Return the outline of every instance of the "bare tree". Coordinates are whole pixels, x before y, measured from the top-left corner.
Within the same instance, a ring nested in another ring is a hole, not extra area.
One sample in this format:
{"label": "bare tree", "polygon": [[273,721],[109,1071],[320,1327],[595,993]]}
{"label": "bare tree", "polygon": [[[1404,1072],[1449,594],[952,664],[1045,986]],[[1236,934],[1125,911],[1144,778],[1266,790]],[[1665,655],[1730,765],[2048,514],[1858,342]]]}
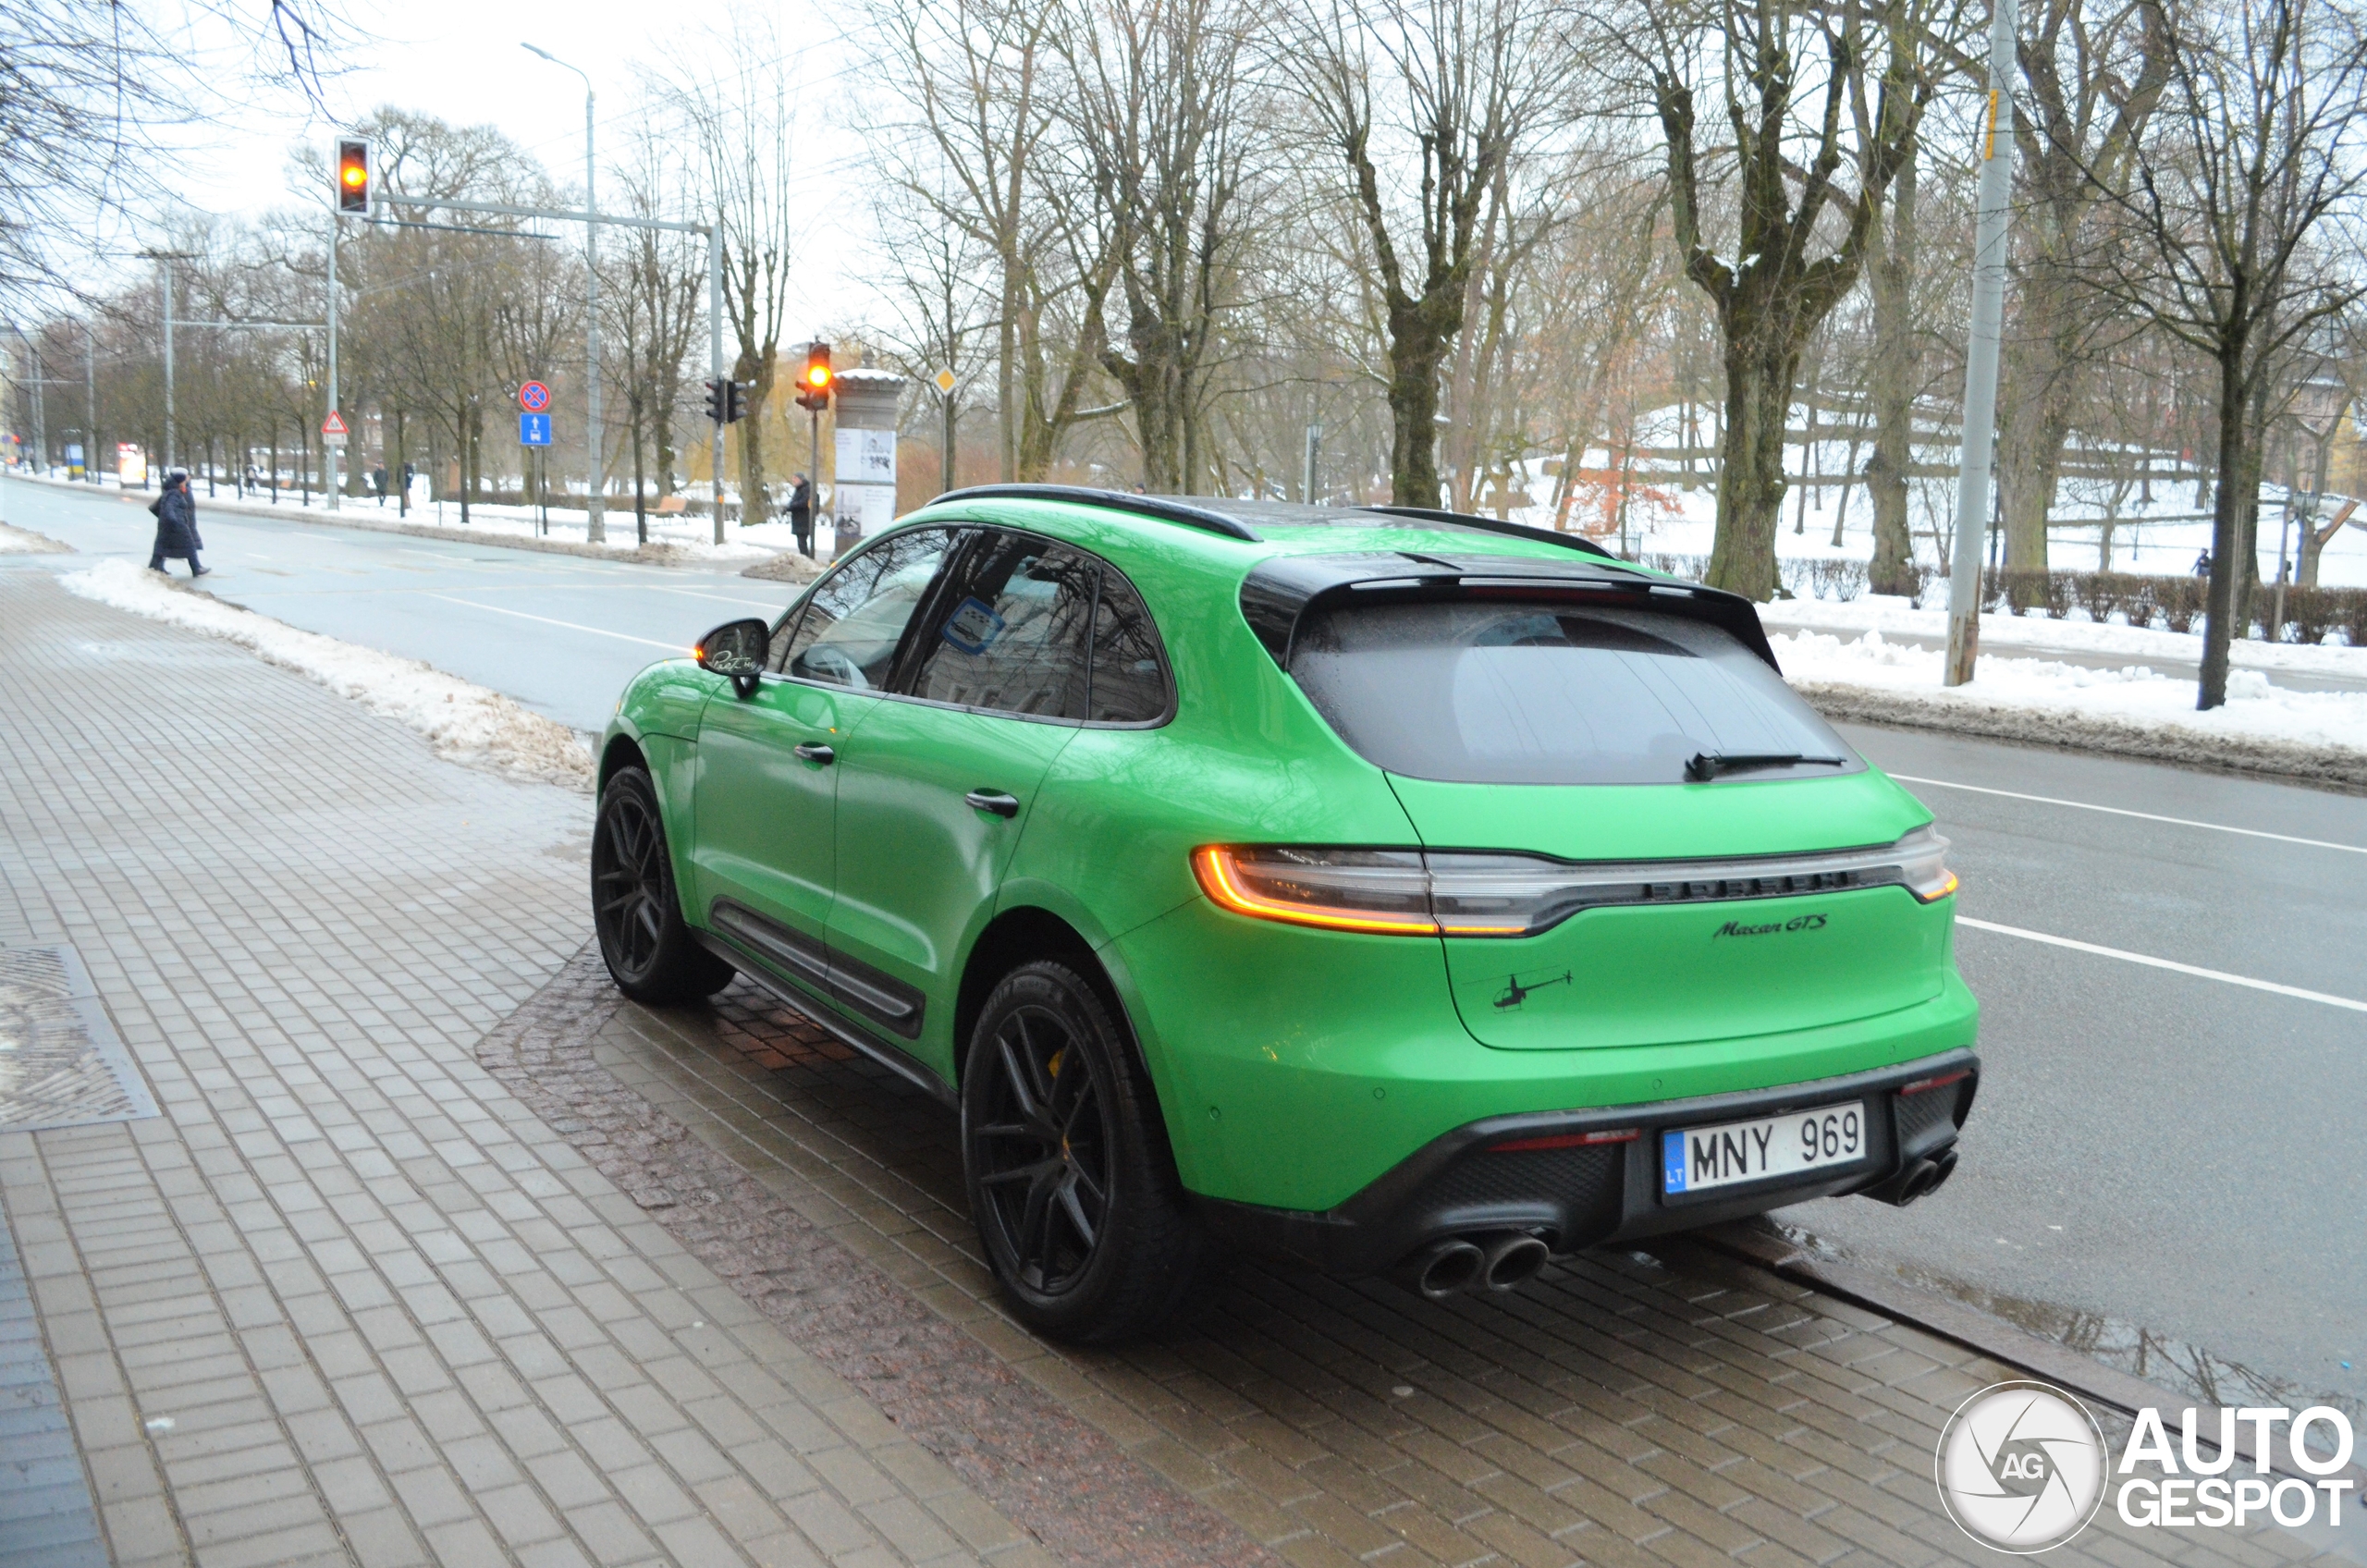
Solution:
{"label": "bare tree", "polygon": [[1123,323],[1111,331],[1091,323],[1102,366],[1123,390],[1134,415],[1146,484],[1153,491],[1194,493],[1208,480],[1209,453],[1204,426],[1209,370],[1225,313],[1236,305],[1236,267],[1250,218],[1252,165],[1262,116],[1249,110],[1245,66],[1247,23],[1235,0],[1079,0],[1065,12],[1057,42],[1071,80],[1062,107],[1106,228]]}
{"label": "bare tree", "polygon": [[[1998,459],[2006,568],[2042,571],[2048,566],[2047,521],[2075,411],[2083,403],[2081,379],[2103,359],[2120,306],[2084,282],[2083,251],[2108,240],[2112,227],[2098,213],[2128,183],[2145,128],[2160,99],[2171,67],[2170,23],[2162,0],[2042,0],[2017,51],[2027,91],[2017,95],[2017,303],[2006,342]],[[1985,67],[1967,56],[1960,62],[1968,76]]]}
{"label": "bare tree", "polygon": [[1286,74],[1301,87],[1339,164],[1370,250],[1387,327],[1388,398],[1392,416],[1392,493],[1396,504],[1433,507],[1441,500],[1436,452],[1441,370],[1459,342],[1473,304],[1475,264],[1511,217],[1511,169],[1566,77],[1548,57],[1555,41],[1540,0],[1321,0],[1292,18],[1276,51]]}
{"label": "bare tree", "polygon": [[[1919,45],[1926,28],[1902,35],[1873,25],[1861,6],[1826,9],[1808,0],[1713,0],[1700,9],[1649,9],[1634,23],[1656,51],[1649,65],[1651,95],[1665,139],[1676,239],[1688,276],[1708,294],[1720,320],[1726,375],[1726,412],[1716,533],[1707,581],[1764,600],[1777,586],[1773,540],[1784,491],[1784,444],[1801,350],[1813,331],[1856,282],[1882,195],[1905,160],[1939,76]],[[1733,147],[1708,150],[1711,159],[1730,162],[1737,195],[1735,261],[1723,261],[1706,236],[1703,216],[1711,181],[1699,141],[1697,89],[1719,92]],[[1877,87],[1864,116],[1850,116],[1852,97],[1875,65]],[[1854,193],[1835,183],[1846,165],[1856,168]],[[1821,223],[1829,206],[1837,217],[1829,229]],[[1821,69],[1821,89],[1803,76]]]}
{"label": "bare tree", "polygon": [[2329,0],[2208,0],[2170,17],[2169,75],[2155,131],[2136,146],[2132,178],[2119,190],[2106,169],[2091,178],[2112,200],[2122,232],[2093,254],[2089,276],[2178,340],[2209,358],[2216,373],[2215,461],[2212,561],[2198,706],[2208,710],[2225,703],[2229,648],[2253,546],[2246,523],[2256,509],[2262,457],[2257,434],[2285,352],[2367,293],[2348,251],[2361,179],[2367,178],[2359,142],[2367,109],[2367,39],[2356,15]]}
{"label": "bare tree", "polygon": [[[743,524],[760,524],[769,513],[764,444],[765,410],[776,386],[798,223],[790,186],[794,108],[790,73],[779,63],[788,53],[772,23],[735,11],[728,33],[705,38],[678,53],[656,86],[686,125],[696,154],[703,204],[711,209],[723,230],[723,300],[733,359],[730,376],[746,388],[747,419],[736,427]],[[717,475],[717,507],[721,509],[721,477]]]}

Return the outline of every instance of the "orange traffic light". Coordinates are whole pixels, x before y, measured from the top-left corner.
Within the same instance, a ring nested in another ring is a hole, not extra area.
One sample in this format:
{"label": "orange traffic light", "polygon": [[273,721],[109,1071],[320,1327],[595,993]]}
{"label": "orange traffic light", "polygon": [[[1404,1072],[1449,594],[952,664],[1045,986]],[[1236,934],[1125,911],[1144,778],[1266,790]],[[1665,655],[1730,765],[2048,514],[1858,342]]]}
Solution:
{"label": "orange traffic light", "polygon": [[358,140],[340,140],[337,144],[337,200],[338,212],[366,214],[370,209],[369,142]]}
{"label": "orange traffic light", "polygon": [[807,346],[806,365],[796,401],[802,407],[816,410],[827,408],[834,380],[830,344],[816,340]]}

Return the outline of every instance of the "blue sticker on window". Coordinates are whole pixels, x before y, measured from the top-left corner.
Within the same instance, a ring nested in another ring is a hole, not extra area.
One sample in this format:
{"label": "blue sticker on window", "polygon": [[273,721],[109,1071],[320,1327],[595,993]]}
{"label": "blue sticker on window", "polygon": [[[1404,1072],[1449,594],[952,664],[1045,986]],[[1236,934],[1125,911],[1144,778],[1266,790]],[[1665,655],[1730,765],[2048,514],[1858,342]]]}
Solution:
{"label": "blue sticker on window", "polygon": [[965,655],[975,655],[983,654],[1004,631],[1006,623],[987,604],[971,596],[954,610],[940,633],[944,642]]}

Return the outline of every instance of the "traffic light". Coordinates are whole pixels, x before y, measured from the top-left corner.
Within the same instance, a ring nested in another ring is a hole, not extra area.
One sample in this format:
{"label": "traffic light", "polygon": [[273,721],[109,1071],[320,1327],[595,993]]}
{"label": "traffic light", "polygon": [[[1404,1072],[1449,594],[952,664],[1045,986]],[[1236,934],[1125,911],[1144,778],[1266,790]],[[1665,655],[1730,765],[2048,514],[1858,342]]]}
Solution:
{"label": "traffic light", "polygon": [[800,407],[816,410],[828,409],[833,380],[829,343],[816,341],[808,344],[805,366],[796,400]]}
{"label": "traffic light", "polygon": [[734,423],[745,417],[745,386],[735,381],[727,379],[720,381],[709,381],[703,384],[709,389],[706,406],[709,423]]}
{"label": "traffic light", "polygon": [[338,213],[367,214],[371,204],[369,158],[370,143],[362,140],[339,140],[337,144],[337,201]]}

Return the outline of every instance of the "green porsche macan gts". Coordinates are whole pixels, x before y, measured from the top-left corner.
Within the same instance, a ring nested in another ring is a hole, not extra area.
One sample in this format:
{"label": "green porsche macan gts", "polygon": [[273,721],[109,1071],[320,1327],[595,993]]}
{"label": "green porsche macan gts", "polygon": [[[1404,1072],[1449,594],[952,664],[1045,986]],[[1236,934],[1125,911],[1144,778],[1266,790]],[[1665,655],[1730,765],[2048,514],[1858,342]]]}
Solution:
{"label": "green porsche macan gts", "polygon": [[604,742],[592,871],[596,932],[619,987],[653,1005],[700,998],[739,974],[958,1109],[968,1191],[986,1253],[1018,1317],[1042,1332],[1098,1341],[1152,1327],[1220,1249],[1350,1276],[1393,1270],[1426,1294],[1515,1287],[1553,1256],[1854,1191],[1904,1205],[1945,1181],[1977,1084],[1976,1006],[1953,961],[1954,878],[1925,808],[1862,759],[1785,686],[1748,601],[1631,566],[1576,538],[1446,512],[1159,498],[1008,484],[948,494],[838,562],[776,622],[733,621],[630,684]]}

